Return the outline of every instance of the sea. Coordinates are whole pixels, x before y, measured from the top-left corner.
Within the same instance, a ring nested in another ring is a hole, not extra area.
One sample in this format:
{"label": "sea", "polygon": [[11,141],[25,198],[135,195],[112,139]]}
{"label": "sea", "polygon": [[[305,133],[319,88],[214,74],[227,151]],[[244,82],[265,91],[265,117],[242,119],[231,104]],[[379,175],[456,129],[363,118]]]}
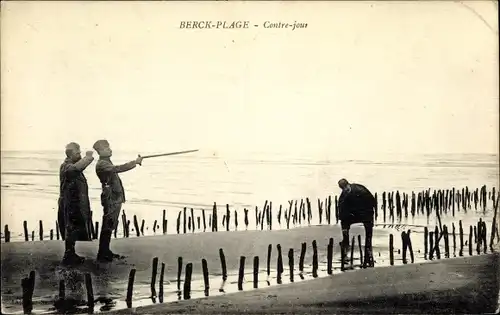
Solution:
{"label": "sea", "polygon": [[[358,159],[354,156],[331,157],[309,156],[305,153],[290,154],[255,152],[234,156],[225,156],[211,152],[198,151],[190,154],[145,159],[142,166],[120,174],[126,191],[127,202],[122,206],[129,219],[136,215],[139,221],[145,220],[146,234],[153,234],[153,220],[161,222],[163,210],[167,213],[167,233],[176,233],[176,223],[180,210],[192,208],[198,217],[203,209],[211,213],[214,202],[223,217],[227,204],[232,211],[243,213],[244,208],[249,209],[249,229],[255,229],[254,208],[262,209],[266,201],[272,202],[273,213],[277,213],[280,206],[288,209],[289,201],[309,198],[313,207],[313,222],[318,220],[317,211],[317,199],[323,201],[329,196],[341,195],[337,183],[341,178],[364,185],[380,197],[383,191],[416,192],[431,189],[460,189],[468,186],[470,191],[485,185],[488,191],[499,186],[499,158],[497,154],[437,154],[377,155],[370,159]],[[2,239],[5,225],[9,227],[12,241],[24,241],[23,220],[27,220],[29,233],[33,231],[38,239],[39,221],[43,222],[45,234],[56,227],[59,186],[58,170],[65,157],[64,152],[52,151],[1,151],[1,211]],[[88,182],[94,221],[100,221],[102,214],[100,199],[101,187],[95,172],[95,160],[84,172]],[[125,163],[135,158],[137,153],[117,150],[112,157],[114,164]],[[425,225],[429,223],[415,219],[407,224]],[[285,228],[274,220],[273,229]],[[243,214],[240,215],[240,230],[243,223]],[[471,218],[471,225],[476,220],[476,216]]]}

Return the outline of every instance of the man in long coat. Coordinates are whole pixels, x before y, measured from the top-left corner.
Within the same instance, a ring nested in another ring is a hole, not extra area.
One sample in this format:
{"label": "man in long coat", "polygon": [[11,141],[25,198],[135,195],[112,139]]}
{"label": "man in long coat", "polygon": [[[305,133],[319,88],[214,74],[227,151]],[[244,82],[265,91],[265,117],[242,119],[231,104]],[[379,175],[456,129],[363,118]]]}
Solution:
{"label": "man in long coat", "polygon": [[90,212],[90,205],[87,182],[83,172],[93,161],[92,151],[87,151],[85,157],[81,157],[80,147],[77,143],[71,142],[66,147],[66,158],[60,167],[59,173],[60,181],[60,195],[58,201],[58,222],[59,228],[62,238],[65,242],[65,251],[63,259],[63,264],[71,265],[83,263],[84,258],[77,255],[75,251],[75,245],[76,241],[92,241],[90,223],[91,225]]}
{"label": "man in long coat", "polygon": [[374,197],[367,188],[360,184],[350,183],[346,179],[342,179],[337,183],[342,190],[338,203],[339,211],[339,218],[341,221],[342,233],[343,235],[342,246],[345,251],[349,246],[349,230],[351,225],[357,223],[363,223],[365,230],[365,260],[364,265],[368,265],[373,266],[372,245],[372,240],[374,220],[374,212],[376,201]]}
{"label": "man in long coat", "polygon": [[140,156],[136,159],[121,165],[114,165],[111,160],[112,152],[108,140],[98,140],[93,147],[99,155],[99,159],[96,165],[96,173],[102,185],[101,202],[103,209],[102,229],[100,234],[99,247],[97,259],[103,262],[109,262],[116,258],[124,258],[110,250],[110,244],[112,232],[117,228],[122,205],[126,200],[123,185],[118,173],[125,172],[135,168],[137,164],[141,164],[142,160]]}

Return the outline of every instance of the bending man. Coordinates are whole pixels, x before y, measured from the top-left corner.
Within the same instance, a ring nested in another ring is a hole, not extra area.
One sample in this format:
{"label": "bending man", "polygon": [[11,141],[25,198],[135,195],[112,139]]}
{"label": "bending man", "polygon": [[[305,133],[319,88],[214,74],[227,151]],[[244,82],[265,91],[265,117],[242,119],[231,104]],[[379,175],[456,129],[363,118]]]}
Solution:
{"label": "bending man", "polygon": [[349,230],[351,225],[357,223],[363,223],[365,230],[365,260],[363,264],[365,268],[366,265],[373,266],[372,245],[372,239],[374,220],[374,210],[376,202],[374,197],[368,189],[362,185],[353,183],[349,183],[346,179],[342,179],[337,183],[342,190],[338,203],[339,211],[339,219],[341,220],[342,234],[343,234],[342,247],[346,253],[349,246]]}
{"label": "bending man", "polygon": [[58,201],[58,225],[62,238],[65,242],[65,251],[63,259],[63,264],[72,265],[83,263],[84,258],[77,255],[75,251],[75,245],[76,241],[92,241],[90,225],[90,203],[88,193],[88,187],[86,179],[83,173],[87,166],[91,164],[94,159],[92,156],[93,151],[87,151],[84,158],[81,157],[80,147],[77,143],[71,142],[66,147],[66,158],[60,167],[59,173],[60,181],[60,195]]}
{"label": "bending man", "polygon": [[141,164],[142,157],[121,165],[114,165],[111,161],[112,152],[108,140],[98,140],[93,147],[99,155],[99,159],[96,165],[96,173],[102,185],[101,202],[103,209],[102,229],[100,234],[98,255],[97,260],[104,262],[109,262],[116,258],[124,258],[110,250],[110,244],[112,232],[117,228],[120,213],[122,205],[126,200],[123,185],[118,173],[125,172],[135,168],[137,164]]}

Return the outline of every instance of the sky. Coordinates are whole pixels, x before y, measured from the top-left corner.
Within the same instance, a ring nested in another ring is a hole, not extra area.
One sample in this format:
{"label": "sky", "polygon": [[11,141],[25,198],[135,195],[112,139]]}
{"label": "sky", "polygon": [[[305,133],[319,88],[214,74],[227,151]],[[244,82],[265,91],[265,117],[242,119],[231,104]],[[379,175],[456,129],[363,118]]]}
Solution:
{"label": "sky", "polygon": [[[498,6],[491,1],[451,2],[298,2],[280,3],[180,2],[122,3],[44,2],[2,3],[1,30],[1,150],[63,150],[66,143],[76,141],[89,150],[97,139],[107,138],[115,150],[167,152],[195,148],[220,154],[246,154],[250,152],[304,152],[317,156],[349,152],[368,155],[380,153],[498,153],[499,132],[498,53]],[[178,28],[181,20],[247,20],[261,27],[235,30],[188,30]],[[307,28],[294,30],[262,28],[264,21],[307,22]]]}

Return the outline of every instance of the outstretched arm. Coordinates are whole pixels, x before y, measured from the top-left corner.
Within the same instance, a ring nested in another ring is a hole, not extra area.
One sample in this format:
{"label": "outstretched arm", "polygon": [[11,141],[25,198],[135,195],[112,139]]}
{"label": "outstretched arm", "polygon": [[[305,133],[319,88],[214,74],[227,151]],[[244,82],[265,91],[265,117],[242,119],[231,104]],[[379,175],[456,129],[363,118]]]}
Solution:
{"label": "outstretched arm", "polygon": [[70,164],[66,166],[66,172],[72,173],[81,172],[85,170],[92,162],[95,159],[91,156],[85,156],[77,162],[73,164]]}
{"label": "outstretched arm", "polygon": [[109,162],[105,161],[101,163],[100,167],[99,167],[101,171],[105,172],[120,173],[125,172],[131,170],[135,168],[137,164],[137,160],[133,160],[124,164],[118,165],[114,165]]}

